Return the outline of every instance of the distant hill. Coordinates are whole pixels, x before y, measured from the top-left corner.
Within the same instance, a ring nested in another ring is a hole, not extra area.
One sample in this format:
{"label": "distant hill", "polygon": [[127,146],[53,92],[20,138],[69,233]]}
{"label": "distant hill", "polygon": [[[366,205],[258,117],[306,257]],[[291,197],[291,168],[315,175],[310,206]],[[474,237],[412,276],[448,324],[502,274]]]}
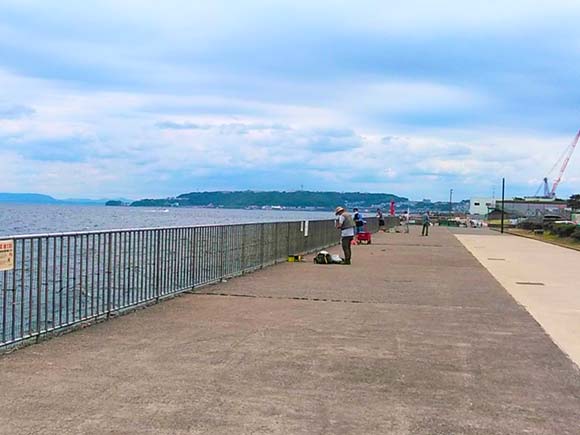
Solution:
{"label": "distant hill", "polygon": [[[103,205],[110,199],[87,199],[83,198],[57,199],[51,196],[42,194],[32,193],[4,193],[0,192],[0,203],[29,204],[58,204],[81,205]],[[132,200],[124,199],[118,199],[126,203],[130,203]]]}
{"label": "distant hill", "polygon": [[292,192],[270,191],[263,192],[255,191],[236,191],[230,192],[220,191],[212,192],[194,192],[182,194],[174,198],[154,199],[145,199],[133,202],[130,206],[151,206],[160,207],[183,206],[195,206],[237,208],[277,206],[289,208],[331,209],[339,205],[366,207],[388,205],[392,199],[396,202],[405,202],[409,199],[392,194],[351,192],[326,192],[298,191]]}
{"label": "distant hill", "polygon": [[130,205],[130,201],[116,200],[109,200],[105,202],[106,207],[107,206],[128,206]]}
{"label": "distant hill", "polygon": [[52,197],[47,195],[32,193],[0,193],[0,202],[32,204],[57,204],[59,201]]}

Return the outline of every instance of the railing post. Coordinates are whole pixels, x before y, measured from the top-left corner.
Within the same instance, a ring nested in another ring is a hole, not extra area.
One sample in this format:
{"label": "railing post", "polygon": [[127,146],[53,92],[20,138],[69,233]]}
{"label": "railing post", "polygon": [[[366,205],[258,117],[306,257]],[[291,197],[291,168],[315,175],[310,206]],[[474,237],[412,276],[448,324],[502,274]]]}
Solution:
{"label": "railing post", "polygon": [[278,230],[280,223],[276,222],[275,224],[274,222],[274,263],[276,263],[280,260],[279,249]]}
{"label": "railing post", "polygon": [[290,251],[290,242],[291,224],[289,223],[287,223],[287,236],[286,250],[285,257],[286,257],[291,254],[295,254],[291,252]]}
{"label": "railing post", "polygon": [[107,310],[106,314],[108,319],[110,317],[111,309],[112,272],[112,239],[113,233],[108,233],[107,262]]}
{"label": "railing post", "polygon": [[264,223],[261,223],[260,226],[260,268],[263,268],[264,266]]}
{"label": "railing post", "polygon": [[8,273],[5,269],[2,273],[3,275],[2,284],[3,282],[2,295],[3,300],[2,307],[2,318],[1,322],[2,326],[2,333],[0,345],[6,342],[6,335],[7,301],[7,294],[9,290],[7,286],[8,278]]}
{"label": "railing post", "polygon": [[220,240],[219,244],[220,248],[220,280],[224,279],[225,277],[225,251],[226,253],[225,247],[226,245],[224,233],[225,233],[225,228],[222,224],[222,226],[220,226]]}
{"label": "railing post", "polygon": [[40,329],[41,303],[42,291],[41,293],[42,285],[42,238],[39,237],[37,247],[37,276],[36,309],[36,326],[37,338],[40,334]]}
{"label": "railing post", "polygon": [[241,265],[240,263],[241,274],[243,274],[245,270],[246,261],[245,260],[246,248],[245,233],[245,229],[246,225],[242,223],[241,230]]}
{"label": "railing post", "polygon": [[160,291],[161,281],[160,283],[161,275],[160,265],[161,239],[161,230],[156,230],[156,242],[155,265],[155,295],[157,303],[160,297]]}
{"label": "railing post", "polygon": [[193,284],[193,288],[197,287],[199,276],[198,260],[199,256],[197,255],[198,251],[198,228],[194,228],[192,236],[193,243],[192,244],[192,262],[193,276],[192,280]]}

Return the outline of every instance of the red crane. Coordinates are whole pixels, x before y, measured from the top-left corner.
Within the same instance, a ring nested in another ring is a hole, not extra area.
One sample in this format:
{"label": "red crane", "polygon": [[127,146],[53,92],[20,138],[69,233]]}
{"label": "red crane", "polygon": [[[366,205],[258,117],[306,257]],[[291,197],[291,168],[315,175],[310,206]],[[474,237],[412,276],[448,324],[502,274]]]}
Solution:
{"label": "red crane", "polygon": [[553,182],[552,188],[550,192],[550,197],[555,199],[556,194],[556,190],[561,181],[563,175],[567,167],[571,157],[577,145],[580,138],[580,129],[567,149],[565,153],[565,158],[562,165],[557,179]]}
{"label": "red crane", "polygon": [[544,193],[544,197],[549,198],[556,198],[556,190],[562,179],[564,173],[567,167],[573,153],[580,139],[580,129],[576,134],[573,140],[564,151],[560,158],[556,162],[550,171],[550,173],[554,170],[559,163],[563,160],[558,176],[554,181],[551,190],[548,190],[548,179],[549,178],[545,177],[542,184],[536,193],[536,196],[539,191],[543,186]]}

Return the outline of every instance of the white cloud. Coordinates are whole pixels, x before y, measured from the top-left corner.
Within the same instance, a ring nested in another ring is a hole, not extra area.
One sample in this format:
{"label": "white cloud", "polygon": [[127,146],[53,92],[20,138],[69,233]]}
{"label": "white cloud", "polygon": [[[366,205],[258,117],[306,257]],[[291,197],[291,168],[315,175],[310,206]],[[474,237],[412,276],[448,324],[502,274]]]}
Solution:
{"label": "white cloud", "polygon": [[[0,8],[0,46],[6,54],[0,62],[0,152],[4,163],[12,168],[0,183],[0,190],[27,190],[72,196],[177,194],[226,171],[250,175],[269,170],[290,177],[296,173],[320,181],[320,188],[343,189],[347,179],[354,190],[389,190],[412,197],[435,194],[452,184],[469,192],[481,192],[504,175],[522,191],[543,177],[571,137],[576,117],[578,63],[572,58],[560,57],[579,37],[574,27],[565,27],[570,35],[561,41],[558,32],[548,32],[524,44],[534,29],[556,29],[580,17],[580,5],[572,1],[455,2],[451,1],[365,2],[356,5],[347,1],[295,2],[207,2],[101,1],[89,8],[85,3],[62,1],[56,14],[52,2],[5,0]],[[580,156],[574,156],[561,188],[579,190]],[[55,149],[52,160],[35,151],[48,144]],[[261,185],[238,185],[233,187],[266,188],[273,180],[264,178]],[[527,56],[540,46],[542,55]]]}

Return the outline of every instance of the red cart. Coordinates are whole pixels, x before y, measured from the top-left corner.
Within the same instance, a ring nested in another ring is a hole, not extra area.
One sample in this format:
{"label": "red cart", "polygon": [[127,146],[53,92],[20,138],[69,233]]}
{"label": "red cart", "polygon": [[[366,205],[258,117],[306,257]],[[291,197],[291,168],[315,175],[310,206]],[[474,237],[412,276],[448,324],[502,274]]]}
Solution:
{"label": "red cart", "polygon": [[371,234],[367,229],[366,225],[364,225],[363,230],[363,231],[358,233],[355,235],[355,239],[357,244],[371,244],[372,242]]}

